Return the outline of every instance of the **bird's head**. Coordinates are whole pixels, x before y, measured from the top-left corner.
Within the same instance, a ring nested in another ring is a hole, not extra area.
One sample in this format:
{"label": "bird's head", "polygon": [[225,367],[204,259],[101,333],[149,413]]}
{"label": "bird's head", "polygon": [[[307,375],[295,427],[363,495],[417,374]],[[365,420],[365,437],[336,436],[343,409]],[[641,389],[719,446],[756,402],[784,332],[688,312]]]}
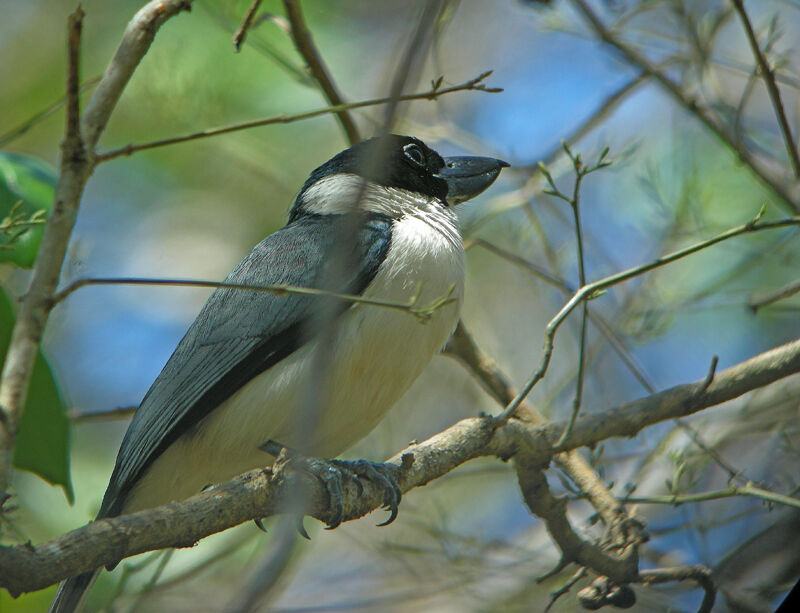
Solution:
{"label": "bird's head", "polygon": [[502,160],[485,157],[452,157],[444,158],[417,138],[392,134],[367,140],[341,152],[313,171],[301,190],[290,213],[290,221],[305,214],[330,214],[350,212],[357,209],[393,214],[391,200],[404,201],[419,200],[434,201],[444,207],[455,205],[475,197],[491,185],[499,174],[501,169],[510,165]]}

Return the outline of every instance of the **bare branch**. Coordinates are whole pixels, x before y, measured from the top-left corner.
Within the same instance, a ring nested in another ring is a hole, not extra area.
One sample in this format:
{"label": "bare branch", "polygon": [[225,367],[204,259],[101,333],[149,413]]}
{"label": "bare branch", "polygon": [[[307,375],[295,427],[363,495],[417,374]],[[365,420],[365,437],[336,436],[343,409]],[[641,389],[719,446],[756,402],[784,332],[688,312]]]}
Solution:
{"label": "bare branch", "polygon": [[239,52],[246,38],[248,31],[252,25],[256,13],[261,4],[262,0],[253,0],[242,22],[233,37],[234,51]]}
{"label": "bare branch", "polygon": [[661,257],[647,264],[635,267],[589,284],[579,289],[548,324],[545,330],[545,338],[539,367],[519,393],[498,418],[504,420],[512,416],[519,405],[533,388],[545,375],[552,356],[555,333],[566,318],[582,300],[589,299],[605,289],[624,282],[650,271],[693,254],[718,243],[740,235],[768,229],[800,225],[800,217],[794,217],[772,222],[758,222],[763,212],[763,208],[752,221],[724,232],[704,241]]}
{"label": "bare branch", "polygon": [[[444,351],[455,358],[474,376],[479,380],[486,390],[498,403],[505,406],[516,396],[516,392],[511,386],[507,375],[500,371],[493,360],[482,352],[461,321],[453,334]],[[616,499],[608,490],[592,467],[578,452],[571,451],[555,455],[554,460],[570,477],[600,514],[606,525],[614,525],[619,517],[620,507]],[[518,417],[527,423],[534,425],[547,424],[547,420],[533,407],[523,403],[517,413]]]}
{"label": "bare branch", "polygon": [[687,503],[701,502],[739,496],[757,498],[771,503],[784,505],[800,509],[800,499],[784,495],[748,484],[743,486],[692,494],[678,494],[657,496],[635,497],[626,497],[620,502],[629,503],[658,504],[666,504],[676,506]]}
{"label": "bare branch", "polygon": [[561,552],[563,561],[589,567],[599,574],[613,578],[618,583],[628,583],[635,580],[638,575],[638,566],[637,539],[630,543],[619,556],[612,555],[606,552],[599,546],[588,542],[579,536],[571,525],[566,513],[567,499],[554,497],[549,489],[542,467],[531,466],[522,460],[517,460],[515,464],[519,483],[525,502],[534,514],[543,519],[549,533]]}
{"label": "bare branch", "polygon": [[18,423],[25,403],[31,374],[49,312],[85,184],[91,174],[94,164],[92,152],[124,87],[152,41],[158,28],[170,17],[190,7],[190,0],[154,0],[143,7],[129,23],[120,45],[90,100],[79,125],[79,67],[80,35],[83,12],[79,9],[69,17],[68,32],[67,119],[58,181],[53,204],[41,241],[31,281],[18,313],[0,380],[0,493],[7,490]]}
{"label": "bare branch", "polygon": [[[392,103],[396,99],[390,96],[386,97],[327,107],[293,115],[281,115],[204,130],[185,135],[138,144],[132,144],[97,155],[96,159],[98,163],[105,162],[118,157],[130,155],[135,152],[214,136],[267,125],[288,123],[353,109]],[[487,71],[475,78],[458,85],[445,88],[433,87],[426,91],[413,94],[406,94],[397,96],[396,101],[429,100],[434,100],[443,95],[461,91],[482,91],[490,93],[497,93],[503,90],[499,88],[489,88],[482,82],[490,76],[492,71]]]}
{"label": "bare branch", "polygon": [[[586,416],[580,419],[560,450],[592,445],[597,441],[612,437],[632,437],[644,428],[655,423],[692,414],[704,408],[725,402],[752,390],[769,384],[781,378],[800,371],[800,339],[759,355],[716,374],[713,382],[704,390],[704,380],[691,384],[680,385],[604,412]],[[559,424],[552,424],[545,427],[547,437],[555,442],[560,434]]]}
{"label": "bare branch", "polygon": [[94,149],[123,91],[141,60],[149,49],[159,28],[169,19],[183,11],[191,10],[192,0],[153,0],[140,9],[129,23],[118,48],[88,104],[83,115],[83,135],[90,150]]}
{"label": "bare branch", "polygon": [[[126,557],[154,549],[190,546],[203,537],[255,518],[265,517],[281,512],[290,493],[299,490],[308,493],[306,512],[324,522],[333,516],[325,485],[306,473],[280,466],[275,468],[252,471],[186,500],[133,514],[95,521],[45,544],[0,547],[0,585],[14,594],[40,589],[79,572],[115,563]],[[649,425],[693,413],[726,401],[800,371],[800,339],[764,353],[719,373],[706,391],[701,393],[703,381],[682,385],[601,413],[580,417],[563,447],[569,449],[596,443],[612,436],[632,436]],[[512,419],[504,423],[490,417],[465,419],[420,444],[412,445],[389,460],[397,468],[398,482],[403,492],[419,487],[448,473],[464,462],[483,456],[513,457],[524,466],[545,466],[553,454],[552,444],[563,431],[566,423],[556,423],[542,427]],[[354,519],[384,505],[384,491],[380,485],[347,478],[344,484],[344,519]],[[621,572],[627,577],[627,566],[622,565]]]}
{"label": "bare branch", "polygon": [[749,304],[750,309],[755,313],[761,308],[788,297],[797,294],[800,290],[800,280],[793,282],[774,292],[758,295],[753,297]]}
{"label": "bare branch", "polygon": [[97,411],[88,411],[70,410],[67,417],[75,424],[80,423],[108,421],[121,420],[130,419],[138,408],[137,406],[128,406],[126,407],[117,407],[109,410]]}
{"label": "bare branch", "polygon": [[714,134],[737,154],[740,160],[750,168],[760,181],[780,197],[783,206],[793,214],[800,213],[800,191],[796,182],[778,176],[769,168],[737,142],[737,138],[713,116],[709,110],[703,107],[693,98],[636,50],[625,44],[609,29],[603,23],[585,0],[572,0],[579,13],[583,15],[590,27],[603,42],[616,49],[628,63],[647,74],[662,86],[679,105],[698,119]]}
{"label": "bare branch", "polygon": [[22,302],[9,345],[0,381],[0,495],[6,492],[9,483],[18,425],[25,406],[30,378],[49,309],[49,298],[57,284],[61,265],[74,221],[80,194],[88,176],[87,157],[80,131],[79,119],[80,115],[79,102],[80,76],[79,66],[83,11],[79,8],[69,17],[67,32],[67,71],[66,86],[67,106],[65,136],[62,146],[61,170],[53,207],[42,240],[28,293]]}
{"label": "bare branch", "polygon": [[773,105],[786,148],[795,176],[800,178],[800,156],[784,107],[776,81],[774,72],[765,55],[761,49],[749,18],[744,7],[743,0],[730,0],[740,18],[755,59],[765,83],[771,101]]}
{"label": "bare branch", "polygon": [[683,567],[663,568],[643,571],[640,576],[641,582],[646,585],[651,585],[669,582],[691,580],[697,583],[704,591],[704,597],[700,607],[696,613],[711,613],[715,599],[716,589],[714,585],[711,571],[707,568],[702,566],[687,566]]}
{"label": "bare branch", "polygon": [[289,294],[333,298],[342,301],[407,311],[422,320],[428,320],[435,311],[455,301],[452,295],[454,288],[428,305],[419,305],[419,292],[415,293],[407,303],[398,302],[314,288],[295,286],[285,284],[253,285],[196,280],[137,278],[86,278],[76,280],[54,296],[52,301],[54,306],[79,289],[90,286],[125,285],[213,288],[221,288],[272,293],[278,295],[285,295]]}
{"label": "bare branch", "polygon": [[[313,40],[312,35],[305,21],[299,2],[295,0],[283,0],[284,5],[290,26],[290,34],[295,46],[305,61],[312,76],[319,86],[329,103],[333,106],[339,106],[345,104]],[[354,120],[347,110],[343,110],[336,113],[338,119],[348,141],[352,145],[360,142],[361,138]]]}

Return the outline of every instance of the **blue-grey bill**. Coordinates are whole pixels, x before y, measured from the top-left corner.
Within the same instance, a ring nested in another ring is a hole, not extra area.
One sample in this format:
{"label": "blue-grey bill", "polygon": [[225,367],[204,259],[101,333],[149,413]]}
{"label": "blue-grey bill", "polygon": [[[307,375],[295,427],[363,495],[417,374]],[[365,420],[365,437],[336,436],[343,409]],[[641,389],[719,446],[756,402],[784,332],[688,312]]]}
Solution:
{"label": "blue-grey bill", "polygon": [[488,188],[496,179],[502,168],[510,166],[507,162],[498,159],[485,157],[473,157],[452,157],[444,158],[445,166],[436,176],[446,181],[448,186],[447,202],[451,205],[456,205],[475,197]]}

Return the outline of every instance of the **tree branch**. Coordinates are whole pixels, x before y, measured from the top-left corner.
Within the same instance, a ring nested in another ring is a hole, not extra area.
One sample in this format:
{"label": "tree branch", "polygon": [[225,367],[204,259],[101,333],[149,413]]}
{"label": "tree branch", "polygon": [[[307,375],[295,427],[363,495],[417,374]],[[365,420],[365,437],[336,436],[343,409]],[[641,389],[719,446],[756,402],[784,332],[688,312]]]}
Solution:
{"label": "tree branch", "polygon": [[[115,563],[123,558],[154,549],[189,546],[204,537],[249,520],[279,513],[290,494],[299,488],[308,494],[306,512],[324,522],[332,517],[324,484],[304,472],[289,470],[289,466],[279,465],[274,468],[252,471],[186,500],[129,515],[96,521],[44,544],[0,547],[0,585],[14,594],[40,589],[79,572]],[[719,373],[703,392],[705,381],[682,385],[610,410],[579,418],[563,446],[565,450],[593,444],[614,436],[632,436],[649,425],[700,411],[800,371],[800,339],[764,353]],[[512,457],[523,466],[545,466],[554,453],[552,446],[566,426],[563,422],[540,427],[514,419],[502,422],[490,417],[465,419],[420,444],[412,445],[389,460],[396,468],[400,488],[405,492],[445,475],[464,462],[482,456]],[[367,481],[346,480],[344,484],[344,519],[355,519],[383,505],[384,495],[382,487]],[[609,577],[616,580],[628,578],[628,571],[624,566],[621,577]]]}
{"label": "tree branch", "polygon": [[665,504],[677,506],[688,503],[701,502],[739,496],[751,497],[760,499],[770,503],[786,505],[800,509],[800,499],[763,489],[749,483],[743,486],[733,486],[726,489],[690,494],[679,494],[639,497],[633,496],[624,498],[621,502],[639,504]]}
{"label": "tree branch", "polygon": [[19,421],[25,406],[30,379],[49,310],[49,299],[57,285],[61,266],[77,210],[81,192],[90,172],[86,151],[80,132],[80,115],[79,102],[80,74],[79,65],[83,12],[79,7],[68,19],[66,92],[67,102],[65,137],[63,142],[60,174],[55,193],[55,199],[41,243],[30,287],[22,302],[12,334],[0,380],[0,497],[6,492],[10,481],[14,449]]}
{"label": "tree branch", "polygon": [[[331,106],[340,106],[345,104],[320,54],[315,45],[310,31],[306,23],[298,0],[283,0],[284,5],[290,26],[290,34],[297,50],[305,61],[312,76],[319,86]],[[347,110],[335,112],[348,141],[352,145],[360,142],[361,138],[354,120]]]}
{"label": "tree branch", "polygon": [[579,289],[546,326],[545,335],[540,364],[523,388],[498,418],[502,420],[511,417],[536,384],[544,377],[549,366],[554,346],[554,337],[559,327],[570,313],[583,301],[595,297],[597,293],[641,275],[645,273],[698,252],[718,243],[740,235],[763,230],[800,225],[800,217],[793,217],[776,221],[758,222],[764,211],[763,209],[749,222],[730,229],[704,241],[661,257],[646,264],[629,269],[586,285]]}
{"label": "tree branch", "polygon": [[648,75],[662,86],[665,91],[682,107],[698,119],[727,146],[737,154],[740,160],[750,168],[760,181],[780,197],[783,206],[793,214],[800,213],[800,191],[796,182],[778,176],[737,141],[735,134],[733,134],[713,116],[709,110],[703,107],[694,99],[637,51],[624,43],[607,27],[603,23],[585,0],[572,0],[572,3],[601,41],[616,49],[627,62]]}
{"label": "tree branch", "polygon": [[22,301],[13,331],[0,381],[0,494],[8,487],[18,424],[25,404],[32,369],[47,319],[85,184],[93,169],[93,149],[107,122],[111,112],[136,66],[148,49],[158,28],[170,17],[190,7],[189,0],[156,0],[143,7],[128,25],[120,46],[92,96],[80,122],[79,99],[79,54],[83,12],[80,8],[70,16],[68,24],[67,116],[58,181],[53,204],[39,248],[30,286]]}
{"label": "tree branch", "polygon": [[[598,441],[613,437],[632,437],[646,427],[666,420],[686,416],[708,407],[723,403],[754,389],[765,386],[781,378],[800,372],[800,340],[795,340],[716,374],[712,382],[706,386],[705,379],[691,384],[680,385],[618,407],[579,419],[573,431],[559,450],[569,449],[594,444]],[[562,426],[554,423],[544,427],[546,438],[556,442]]]}
{"label": "tree branch", "polygon": [[126,28],[119,46],[86,108],[83,117],[82,127],[87,146],[90,150],[94,149],[123,91],[138,65],[149,49],[158,30],[167,20],[183,11],[191,11],[192,0],[152,0],[136,13]]}
{"label": "tree branch", "polygon": [[711,571],[703,566],[686,566],[682,567],[662,568],[658,569],[643,571],[640,576],[640,582],[646,585],[651,585],[669,582],[690,580],[696,582],[704,591],[704,597],[700,607],[696,613],[711,613],[716,594],[716,589],[713,582]]}
{"label": "tree branch", "polygon": [[[460,362],[482,385],[491,396],[500,404],[505,406],[516,396],[516,392],[511,386],[508,378],[496,365],[494,361],[480,350],[461,321],[453,334],[444,351]],[[554,460],[568,475],[599,513],[606,525],[611,526],[616,525],[620,512],[620,505],[588,462],[576,450],[554,455]],[[523,421],[532,425],[542,425],[549,422],[538,411],[526,403],[522,403],[516,414]]]}
{"label": "tree branch", "polygon": [[272,293],[278,295],[301,295],[313,297],[325,297],[347,302],[406,311],[426,322],[435,311],[455,301],[452,295],[452,290],[436,299],[428,305],[419,305],[419,292],[413,294],[407,303],[336,292],[322,289],[281,284],[261,285],[253,285],[210,281],[177,279],[125,278],[83,278],[75,281],[59,292],[51,299],[54,306],[79,289],[90,286],[127,285],[161,286],[172,287],[221,288]]}
{"label": "tree branch", "polygon": [[253,0],[242,22],[233,37],[234,50],[238,53],[240,50],[242,45],[245,41],[247,34],[253,23],[254,18],[262,1],[263,0]]}
{"label": "tree branch", "polygon": [[126,156],[139,151],[205,138],[266,125],[289,123],[353,109],[405,101],[420,100],[434,100],[443,95],[461,91],[482,91],[490,93],[502,92],[502,88],[488,88],[483,82],[491,75],[493,71],[486,71],[475,78],[458,85],[445,88],[439,86],[441,82],[434,83],[431,89],[423,92],[393,96],[327,107],[293,115],[281,115],[204,130],[185,135],[137,144],[132,144],[97,155],[96,160],[99,164],[121,156]]}
{"label": "tree branch", "polygon": [[760,72],[763,78],[771,101],[773,105],[786,148],[789,159],[796,177],[800,178],[800,155],[789,124],[777,85],[774,72],[767,59],[761,49],[751,23],[744,7],[743,0],[730,0],[741,20],[750,46]]}

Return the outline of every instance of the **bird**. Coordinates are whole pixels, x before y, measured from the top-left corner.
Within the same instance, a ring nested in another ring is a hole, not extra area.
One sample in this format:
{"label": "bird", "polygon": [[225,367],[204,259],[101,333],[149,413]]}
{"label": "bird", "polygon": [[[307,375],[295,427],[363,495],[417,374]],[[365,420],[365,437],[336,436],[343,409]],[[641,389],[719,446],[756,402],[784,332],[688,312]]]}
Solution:
{"label": "bird", "polygon": [[[416,137],[388,134],[356,143],[313,170],[291,206],[286,225],[257,244],[212,293],[141,402],[126,431],[97,518],[108,518],[184,499],[246,471],[271,465],[280,448],[308,457],[333,458],[368,434],[442,349],[458,322],[465,284],[465,257],[454,207],[486,190],[509,163],[490,157],[443,157]],[[70,613],[80,609],[99,570],[72,576],[60,585],[50,613]],[[347,295],[397,304],[438,304],[424,323],[408,310],[346,300]],[[385,483],[393,520],[400,491],[380,463],[358,463]],[[254,285],[322,289],[322,297],[303,293],[258,291]]]}

